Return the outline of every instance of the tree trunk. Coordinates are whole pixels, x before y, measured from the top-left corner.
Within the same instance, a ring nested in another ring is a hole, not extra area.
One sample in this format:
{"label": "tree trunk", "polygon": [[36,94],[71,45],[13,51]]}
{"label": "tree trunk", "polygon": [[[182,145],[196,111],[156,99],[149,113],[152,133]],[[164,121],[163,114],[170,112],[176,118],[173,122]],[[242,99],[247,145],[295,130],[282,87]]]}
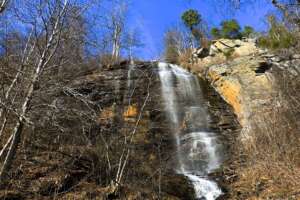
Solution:
{"label": "tree trunk", "polygon": [[10,147],[0,173],[0,181],[1,185],[4,182],[9,170],[11,167],[14,158],[16,154],[17,149],[20,142],[22,132],[24,124],[24,118],[27,114],[29,110],[31,100],[34,94],[34,88],[36,88],[39,78],[43,70],[50,60],[56,51],[59,43],[59,35],[61,26],[61,21],[66,10],[69,0],[65,0],[62,10],[58,13],[53,30],[50,35],[49,39],[46,44],[40,57],[30,84],[29,85],[28,89],[21,111],[18,121],[12,133],[13,137]]}
{"label": "tree trunk", "polygon": [[[22,61],[14,78],[4,95],[4,99],[6,102],[9,98],[13,89],[18,81],[23,72],[24,68],[28,61],[30,56],[33,51],[35,47],[35,42],[34,45],[28,50],[32,35],[32,33],[30,33],[25,48],[23,52]],[[6,124],[7,118],[5,115],[7,114],[8,111],[6,110],[8,109],[2,108],[0,110],[0,118],[1,120],[3,116],[4,118],[3,123],[0,132],[0,140]],[[28,55],[27,52],[27,50],[28,51]]]}
{"label": "tree trunk", "polygon": [[113,41],[113,47],[112,54],[114,63],[115,62],[118,60],[120,52],[120,41],[121,33],[122,29],[118,23],[117,22],[114,28]]}
{"label": "tree trunk", "polygon": [[13,140],[11,143],[10,147],[3,165],[1,170],[0,177],[0,183],[2,184],[6,178],[8,174],[7,174],[12,164],[12,162],[16,153],[18,146],[18,145],[20,142],[21,137],[21,133],[23,129],[23,125],[24,125],[22,120],[20,121],[19,121],[14,130],[14,133]]}
{"label": "tree trunk", "polygon": [[22,111],[18,119],[18,121],[13,131],[13,139],[11,143],[10,147],[0,173],[0,183],[3,183],[7,175],[7,173],[11,167],[13,159],[14,159],[18,146],[20,142],[22,132],[24,124],[24,118],[28,111],[30,103],[31,100],[34,92],[34,88],[36,84],[43,64],[43,60],[41,60],[37,68],[32,81],[31,83],[24,102],[22,107]]}
{"label": "tree trunk", "polygon": [[6,127],[7,122],[7,118],[5,115],[1,126],[0,133],[0,142],[3,136],[4,131]]}

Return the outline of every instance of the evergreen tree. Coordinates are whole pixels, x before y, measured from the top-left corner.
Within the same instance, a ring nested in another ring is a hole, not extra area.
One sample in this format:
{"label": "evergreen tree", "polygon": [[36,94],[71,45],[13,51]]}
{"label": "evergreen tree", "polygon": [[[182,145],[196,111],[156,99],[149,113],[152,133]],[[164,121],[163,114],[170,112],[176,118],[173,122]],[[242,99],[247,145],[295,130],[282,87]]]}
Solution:
{"label": "evergreen tree", "polygon": [[253,28],[250,26],[245,26],[243,32],[242,33],[243,37],[248,37],[255,32]]}
{"label": "evergreen tree", "polygon": [[222,37],[226,38],[231,39],[241,38],[242,34],[241,36],[240,30],[241,28],[238,22],[234,19],[226,21],[224,21],[221,23],[222,29]]}
{"label": "evergreen tree", "polygon": [[202,21],[201,16],[198,12],[199,11],[191,9],[186,11],[185,11],[182,16],[183,17],[181,17],[184,23],[191,31],[193,30],[195,26],[199,25],[201,22]]}
{"label": "evergreen tree", "polygon": [[211,29],[211,34],[215,40],[216,39],[217,39],[221,37],[221,32],[217,27],[216,29],[215,27]]}

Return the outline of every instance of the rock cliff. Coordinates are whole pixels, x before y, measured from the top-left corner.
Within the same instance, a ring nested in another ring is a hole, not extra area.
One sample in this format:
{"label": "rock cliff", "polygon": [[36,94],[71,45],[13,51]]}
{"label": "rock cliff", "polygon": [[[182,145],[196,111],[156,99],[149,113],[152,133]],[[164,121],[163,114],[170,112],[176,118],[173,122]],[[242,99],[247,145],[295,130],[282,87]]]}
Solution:
{"label": "rock cliff", "polygon": [[[159,77],[157,63],[145,62],[138,62],[133,65],[126,61],[112,66],[105,66],[84,71],[53,93],[46,92],[42,99],[53,107],[46,112],[39,112],[35,113],[34,123],[36,124],[34,131],[28,133],[24,145],[25,152],[17,159],[16,166],[22,166],[11,175],[11,181],[0,194],[0,198],[23,199],[113,199],[183,199],[189,200],[194,199],[194,192],[192,184],[187,178],[175,172],[174,167],[177,158],[176,154],[174,134],[169,126],[161,93],[161,82]],[[226,141],[235,129],[235,119],[231,110],[212,88],[203,82],[201,86],[204,91],[204,96],[194,98],[204,98],[204,102],[209,105],[211,116],[210,124],[208,128],[221,135],[220,140]],[[181,107],[185,107],[185,100],[183,99],[178,102]]]}
{"label": "rock cliff", "polygon": [[252,124],[260,121],[253,122],[254,116],[258,117],[262,113],[270,111],[275,106],[280,106],[281,99],[276,82],[276,77],[280,71],[288,74],[296,78],[299,78],[300,68],[300,55],[293,55],[288,57],[275,55],[268,52],[257,47],[254,40],[244,40],[246,41],[236,40],[221,39],[213,42],[206,56],[201,55],[202,49],[195,50],[193,56],[193,65],[189,68],[201,77],[207,79],[216,90],[233,108],[243,128],[242,135],[246,137],[250,136],[251,128]]}
{"label": "rock cliff", "polygon": [[191,60],[191,64],[186,67],[208,81],[222,97],[233,109],[241,126],[241,130],[231,145],[231,161],[224,164],[223,175],[226,179],[229,199],[299,199],[299,184],[300,172],[299,168],[300,162],[299,158],[300,154],[299,148],[300,140],[299,134],[300,130],[300,124],[299,120],[300,114],[299,104],[300,100],[300,55],[292,51],[283,51],[275,53],[258,48],[254,40],[235,40],[221,39],[212,42],[210,49],[195,49]]}

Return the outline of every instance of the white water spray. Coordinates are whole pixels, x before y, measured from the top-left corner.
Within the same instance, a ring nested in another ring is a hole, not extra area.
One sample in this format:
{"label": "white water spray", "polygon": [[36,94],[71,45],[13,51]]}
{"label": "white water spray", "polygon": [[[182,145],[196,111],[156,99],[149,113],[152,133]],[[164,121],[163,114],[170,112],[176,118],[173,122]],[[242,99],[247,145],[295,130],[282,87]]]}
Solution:
{"label": "white water spray", "polygon": [[[178,163],[177,172],[186,176],[193,183],[196,196],[197,199],[215,200],[219,196],[222,194],[216,183],[210,180],[207,175],[220,166],[220,159],[217,153],[218,145],[216,141],[216,135],[213,133],[208,131],[208,125],[209,117],[206,111],[206,106],[202,99],[202,92],[197,78],[193,75],[178,66],[164,63],[158,63],[159,73],[162,86],[162,95],[165,103],[165,107],[171,122],[172,127],[174,127],[174,134],[177,145],[177,155]],[[177,104],[180,102],[184,102],[184,106]]]}

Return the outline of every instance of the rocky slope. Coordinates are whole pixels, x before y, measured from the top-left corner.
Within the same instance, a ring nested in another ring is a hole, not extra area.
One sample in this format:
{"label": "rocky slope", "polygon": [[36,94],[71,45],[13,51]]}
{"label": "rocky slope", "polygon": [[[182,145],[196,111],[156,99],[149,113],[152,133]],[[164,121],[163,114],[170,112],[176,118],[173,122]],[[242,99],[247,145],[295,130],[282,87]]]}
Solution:
{"label": "rocky slope", "polygon": [[[231,187],[232,192],[242,197],[235,196],[231,198],[251,199],[252,195],[260,197],[263,199],[269,198],[273,199],[272,191],[277,198],[284,199],[288,198],[295,199],[300,196],[296,189],[300,185],[291,179],[283,183],[290,186],[273,186],[277,184],[271,174],[267,175],[267,162],[280,166],[278,171],[280,171],[290,164],[293,166],[292,174],[297,179],[299,175],[299,159],[294,160],[289,163],[285,162],[281,165],[279,160],[285,160],[281,157],[294,157],[299,155],[299,145],[300,139],[297,133],[300,131],[300,125],[297,119],[300,115],[299,109],[300,95],[299,87],[300,67],[300,54],[290,53],[273,54],[266,50],[263,50],[257,47],[254,40],[233,40],[221,39],[212,42],[210,49],[198,49],[194,51],[191,65],[187,67],[192,71],[210,82],[210,83],[226,102],[231,105],[242,127],[242,130],[237,139],[238,144],[233,147],[239,150],[234,157],[240,166],[231,166],[234,171],[234,178],[237,183],[242,182],[242,175],[250,180],[244,181],[243,186],[236,184]],[[255,184],[260,182],[267,186],[257,191]],[[255,174],[256,167],[263,169],[260,175]],[[265,176],[266,181],[259,178],[252,180],[255,176]],[[281,151],[287,151],[294,152],[287,155]],[[268,181],[274,181],[274,184],[267,184]],[[273,147],[274,143],[278,143],[277,147]],[[280,176],[278,180],[284,179]],[[273,167],[269,167],[270,172]],[[265,191],[269,189],[269,193]],[[264,165],[263,167],[257,165]]]}
{"label": "rocky slope", "polygon": [[[196,50],[193,57],[194,62],[190,69],[201,77],[203,77],[208,80],[211,84],[224,99],[227,102],[232,106],[243,128],[243,135],[247,136],[251,128],[252,119],[254,115],[259,115],[259,112],[264,112],[269,110],[273,105],[280,104],[281,99],[280,99],[276,84],[276,79],[274,75],[279,70],[283,70],[287,73],[296,78],[299,78],[300,68],[300,55],[295,54],[289,57],[278,56],[260,49],[256,46],[255,41],[245,41],[221,39],[214,42],[211,47],[210,51],[206,56],[200,53],[204,51],[203,49]],[[229,51],[231,55],[226,55]]]}

